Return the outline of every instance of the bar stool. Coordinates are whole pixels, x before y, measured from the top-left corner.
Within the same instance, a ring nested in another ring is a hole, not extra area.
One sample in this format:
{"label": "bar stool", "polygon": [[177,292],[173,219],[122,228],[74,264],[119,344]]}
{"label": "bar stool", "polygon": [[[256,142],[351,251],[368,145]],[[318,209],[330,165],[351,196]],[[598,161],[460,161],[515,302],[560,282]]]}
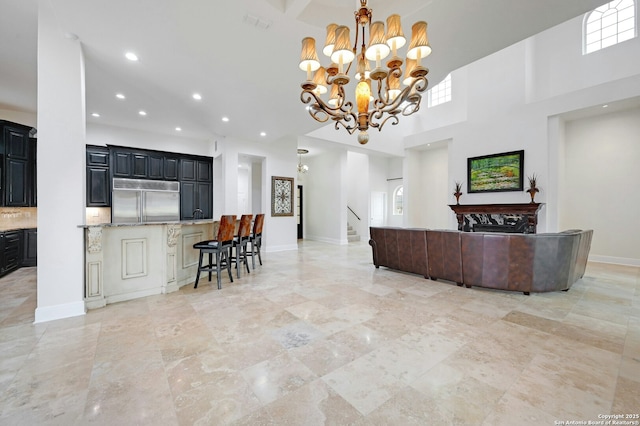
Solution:
{"label": "bar stool", "polygon": [[255,270],[255,255],[257,254],[259,261],[260,265],[262,265],[261,255],[260,251],[261,245],[261,240],[264,221],[264,214],[257,214],[254,223],[253,230],[249,238],[249,242],[251,245],[251,250],[247,252],[247,256],[252,256],[252,266]]}
{"label": "bar stool", "polygon": [[[221,289],[221,267],[226,267],[231,283],[233,280],[231,270],[231,251],[233,244],[234,233],[235,229],[236,215],[222,215],[216,239],[199,242],[193,245],[193,249],[200,249],[198,268],[194,288],[197,288],[201,271],[206,271],[210,274],[208,278],[211,282],[212,272],[216,270],[218,289]],[[207,253],[209,257],[208,264],[203,266],[203,253]],[[216,264],[212,263],[212,257],[214,253],[216,257]]]}
{"label": "bar stool", "polygon": [[233,238],[233,246],[235,249],[235,254],[232,258],[235,262],[237,273],[237,277],[240,278],[240,270],[241,268],[240,263],[244,263],[248,274],[250,271],[247,258],[247,245],[249,241],[251,229],[251,224],[253,216],[251,213],[247,215],[242,215],[241,217],[237,236]]}

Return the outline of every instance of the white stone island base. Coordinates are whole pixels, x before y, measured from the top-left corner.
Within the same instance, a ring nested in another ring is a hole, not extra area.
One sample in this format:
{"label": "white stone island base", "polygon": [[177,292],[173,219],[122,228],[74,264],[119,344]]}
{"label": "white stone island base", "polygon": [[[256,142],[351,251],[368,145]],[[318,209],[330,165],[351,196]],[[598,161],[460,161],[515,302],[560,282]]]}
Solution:
{"label": "white stone island base", "polygon": [[197,270],[199,250],[193,250],[193,244],[204,240],[213,239],[214,229],[219,223],[210,220],[201,221],[148,224],[107,224],[85,227],[85,304],[87,309],[101,308],[108,304],[152,295],[177,291],[180,287],[194,282]]}

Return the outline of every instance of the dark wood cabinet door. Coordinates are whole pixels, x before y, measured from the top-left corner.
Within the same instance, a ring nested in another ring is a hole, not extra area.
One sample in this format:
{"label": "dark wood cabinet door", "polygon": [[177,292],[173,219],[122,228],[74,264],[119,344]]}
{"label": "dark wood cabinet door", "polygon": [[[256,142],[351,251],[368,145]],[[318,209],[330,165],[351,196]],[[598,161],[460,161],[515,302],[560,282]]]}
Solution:
{"label": "dark wood cabinet door", "polygon": [[178,180],[178,169],[179,171],[178,162],[179,164],[178,158],[170,157],[164,157],[164,180]]}
{"label": "dark wood cabinet door", "polygon": [[116,177],[128,178],[132,177],[132,154],[125,152],[117,152],[117,151],[113,153],[113,164],[112,162],[113,176]]}
{"label": "dark wood cabinet door", "polygon": [[212,184],[208,183],[204,183],[198,182],[196,192],[197,190],[196,196],[197,208],[201,209],[203,213],[203,219],[208,219],[212,218]]}
{"label": "dark wood cabinet door", "polygon": [[87,193],[86,198],[86,203],[87,207],[106,207],[110,206],[111,198],[111,190],[109,172],[109,168],[99,167],[86,167],[86,189]]}
{"label": "dark wood cabinet door", "polygon": [[28,190],[29,194],[29,206],[33,207],[37,206],[37,138],[30,138],[29,143],[29,159],[28,163],[30,182]]}
{"label": "dark wood cabinet door", "polygon": [[212,163],[209,161],[205,161],[197,160],[197,180],[200,182],[212,182]]}
{"label": "dark wood cabinet door", "polygon": [[35,266],[37,265],[37,229],[25,229],[23,236],[23,251],[22,266],[26,267]]}
{"label": "dark wood cabinet door", "polygon": [[164,155],[158,155],[150,154],[148,158],[149,165],[148,172],[148,179],[160,180],[164,179]]}
{"label": "dark wood cabinet door", "polygon": [[4,233],[4,250],[3,248],[4,256],[4,273],[7,273],[19,268],[22,262],[22,231],[10,231]]}
{"label": "dark wood cabinet door", "polygon": [[140,178],[144,179],[148,178],[149,170],[148,171],[149,155],[145,154],[136,153],[132,155],[132,161],[133,165],[132,172],[132,176],[135,178]]}
{"label": "dark wood cabinet door", "polygon": [[196,181],[197,173],[197,161],[193,159],[184,158],[180,160],[180,181]]}
{"label": "dark wood cabinet door", "polygon": [[9,126],[4,127],[4,134],[5,150],[7,158],[28,160],[29,133],[27,131]]}
{"label": "dark wood cabinet door", "polygon": [[15,159],[7,158],[6,163],[6,176],[4,191],[5,189],[5,206],[12,207],[27,207],[29,204],[29,193],[28,189],[29,177],[28,161]]}
{"label": "dark wood cabinet door", "polygon": [[194,218],[194,212],[197,208],[196,199],[196,182],[183,181],[181,182],[180,199],[180,216],[181,220],[189,220]]}
{"label": "dark wood cabinet door", "polygon": [[108,149],[99,147],[87,147],[86,154],[86,165],[89,166],[105,167],[109,167],[109,154]]}

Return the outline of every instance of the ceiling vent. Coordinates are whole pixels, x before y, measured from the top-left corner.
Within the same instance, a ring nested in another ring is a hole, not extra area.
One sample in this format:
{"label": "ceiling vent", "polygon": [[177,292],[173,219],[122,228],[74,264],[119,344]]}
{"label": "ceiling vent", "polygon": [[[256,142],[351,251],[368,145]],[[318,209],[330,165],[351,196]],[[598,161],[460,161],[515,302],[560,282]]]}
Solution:
{"label": "ceiling vent", "polygon": [[248,14],[246,14],[243,19],[243,22],[246,24],[262,30],[266,30],[271,26],[271,22],[260,18],[254,15]]}

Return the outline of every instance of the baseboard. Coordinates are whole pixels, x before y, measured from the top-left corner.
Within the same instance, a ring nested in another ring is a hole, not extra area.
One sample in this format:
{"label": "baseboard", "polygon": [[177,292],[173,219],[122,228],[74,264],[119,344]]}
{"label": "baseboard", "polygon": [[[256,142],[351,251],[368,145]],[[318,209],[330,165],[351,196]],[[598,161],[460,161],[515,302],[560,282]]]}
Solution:
{"label": "baseboard", "polygon": [[43,307],[37,307],[35,311],[35,319],[34,323],[40,323],[45,322],[78,316],[85,315],[86,311],[84,301],[75,302],[66,304]]}
{"label": "baseboard", "polygon": [[270,245],[266,248],[263,244],[261,251],[264,252],[268,252],[268,253],[285,251],[298,250],[298,246],[297,243],[295,244],[284,245],[276,246]]}
{"label": "baseboard", "polygon": [[588,260],[594,262],[623,265],[640,267],[640,259],[626,258],[608,256],[596,255],[589,255]]}
{"label": "baseboard", "polygon": [[347,238],[341,239],[333,239],[324,237],[309,235],[304,238],[308,240],[321,242],[336,245],[348,245],[349,243],[348,239]]}

